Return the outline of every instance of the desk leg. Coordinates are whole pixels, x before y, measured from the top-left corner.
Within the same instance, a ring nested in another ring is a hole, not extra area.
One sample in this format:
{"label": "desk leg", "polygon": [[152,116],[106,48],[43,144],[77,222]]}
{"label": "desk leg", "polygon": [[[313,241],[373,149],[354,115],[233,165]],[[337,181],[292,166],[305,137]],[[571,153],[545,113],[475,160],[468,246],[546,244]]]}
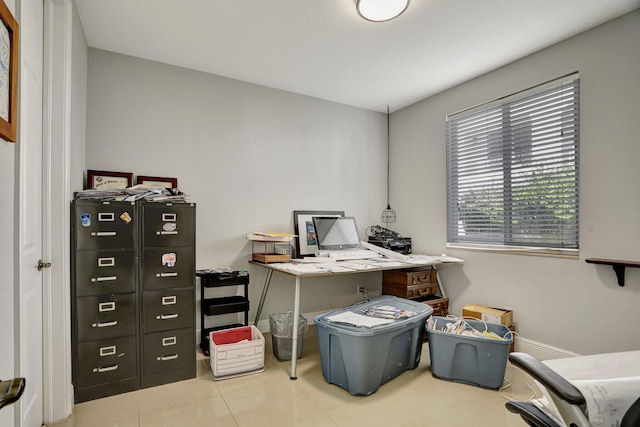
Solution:
{"label": "desk leg", "polygon": [[254,323],[255,326],[258,327],[258,323],[268,291],[270,284],[271,278],[273,271],[272,269],[268,269],[260,300],[258,306]]}
{"label": "desk leg", "polygon": [[293,320],[292,343],[291,373],[290,380],[296,380],[297,378],[296,374],[297,362],[298,337],[299,319],[299,311],[300,289],[300,276],[296,276],[295,281],[295,292],[294,301]]}

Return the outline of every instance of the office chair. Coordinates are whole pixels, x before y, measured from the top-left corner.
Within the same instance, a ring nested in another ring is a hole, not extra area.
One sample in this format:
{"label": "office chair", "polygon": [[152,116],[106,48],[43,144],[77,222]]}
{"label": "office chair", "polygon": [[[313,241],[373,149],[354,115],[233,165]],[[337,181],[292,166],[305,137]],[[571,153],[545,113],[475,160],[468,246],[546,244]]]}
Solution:
{"label": "office chair", "polygon": [[13,403],[19,399],[23,393],[25,388],[25,382],[26,382],[24,378],[15,378],[11,380],[0,381],[0,410],[5,406]]}
{"label": "office chair", "polygon": [[[525,353],[510,353],[509,361],[530,375],[536,380],[546,387],[564,423],[570,427],[592,427],[589,421],[586,410],[586,401],[583,395],[574,385],[537,359]],[[510,401],[505,404],[506,408],[513,413],[519,414],[528,425],[534,427],[563,427],[555,419],[531,402],[522,402]],[[640,396],[625,413],[619,427],[640,427]]]}

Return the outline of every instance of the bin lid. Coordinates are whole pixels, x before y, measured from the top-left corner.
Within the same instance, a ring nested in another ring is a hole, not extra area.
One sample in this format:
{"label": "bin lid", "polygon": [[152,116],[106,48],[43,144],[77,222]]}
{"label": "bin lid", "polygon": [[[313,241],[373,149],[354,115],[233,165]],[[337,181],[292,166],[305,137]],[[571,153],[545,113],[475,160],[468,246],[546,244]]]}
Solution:
{"label": "bin lid", "polygon": [[[418,322],[422,322],[433,313],[433,308],[427,304],[389,295],[383,295],[314,317],[314,322],[320,325],[359,335],[373,335],[412,325]],[[397,319],[389,319],[364,313],[370,313],[384,307],[390,307],[394,309],[415,313],[409,317],[401,317]]]}

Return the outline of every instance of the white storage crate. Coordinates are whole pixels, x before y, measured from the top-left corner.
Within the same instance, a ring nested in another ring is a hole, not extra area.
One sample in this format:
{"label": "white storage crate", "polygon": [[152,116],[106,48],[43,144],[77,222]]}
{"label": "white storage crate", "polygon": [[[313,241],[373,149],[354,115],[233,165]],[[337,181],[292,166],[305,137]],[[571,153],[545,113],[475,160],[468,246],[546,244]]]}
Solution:
{"label": "white storage crate", "polygon": [[225,379],[245,375],[262,372],[264,371],[264,355],[265,343],[264,336],[255,326],[251,325],[215,331],[211,332],[209,337],[210,355],[210,363],[214,379]]}

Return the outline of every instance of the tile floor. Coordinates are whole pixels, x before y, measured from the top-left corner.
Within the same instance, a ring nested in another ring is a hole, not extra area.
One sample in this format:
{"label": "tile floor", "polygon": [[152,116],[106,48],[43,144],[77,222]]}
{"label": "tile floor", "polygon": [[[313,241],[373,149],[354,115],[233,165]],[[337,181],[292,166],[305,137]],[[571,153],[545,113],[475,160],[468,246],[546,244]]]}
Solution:
{"label": "tile floor", "polygon": [[[327,383],[322,376],[316,329],[312,326],[304,333],[302,358],[298,362],[298,380],[289,380],[290,362],[278,362],[273,353],[270,335],[265,334],[265,372],[223,380],[214,380],[207,358],[199,351],[197,378],[82,403],[74,406],[72,414],[67,420],[51,425],[55,427],[114,427],[251,426],[382,426],[521,427],[527,425],[518,416],[510,413],[504,408],[505,398],[495,391],[433,378],[430,371],[428,344],[424,343],[420,365],[416,369],[407,371],[382,386],[370,396],[353,396],[340,387]],[[525,373],[509,365],[505,377],[513,385],[502,394],[524,401],[532,392],[525,384]]]}

